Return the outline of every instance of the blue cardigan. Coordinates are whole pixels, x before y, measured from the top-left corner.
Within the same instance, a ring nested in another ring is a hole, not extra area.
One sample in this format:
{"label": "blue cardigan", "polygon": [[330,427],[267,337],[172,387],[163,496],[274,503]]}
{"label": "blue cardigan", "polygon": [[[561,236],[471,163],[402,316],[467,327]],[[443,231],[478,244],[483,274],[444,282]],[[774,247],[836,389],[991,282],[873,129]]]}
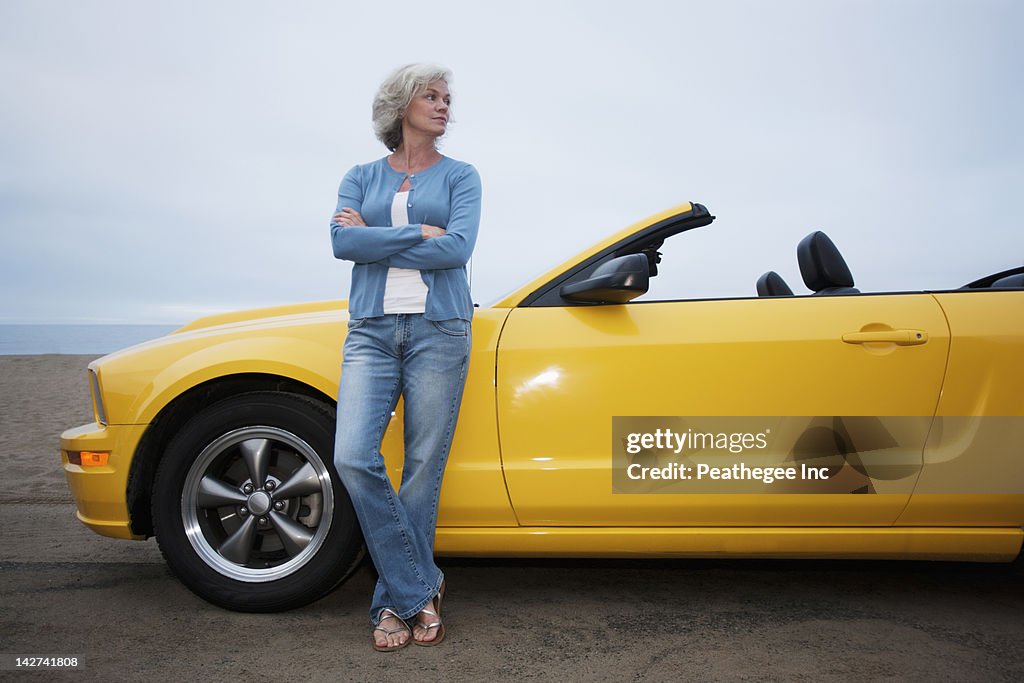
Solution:
{"label": "blue cardigan", "polygon": [[[443,156],[441,160],[425,170],[409,176],[411,186],[408,203],[409,226],[391,226],[391,204],[406,175],[391,168],[386,158],[352,168],[342,180],[338,194],[337,212],[348,207],[360,213],[367,225],[346,227],[330,223],[334,257],[354,262],[349,299],[350,318],[383,316],[383,297],[389,267],[418,269],[428,289],[424,318],[438,321],[456,318],[471,320],[473,312],[465,266],[471,256],[478,233],[481,207],[481,185],[479,175],[472,165]],[[422,239],[422,223],[446,229],[446,234],[441,237]]]}

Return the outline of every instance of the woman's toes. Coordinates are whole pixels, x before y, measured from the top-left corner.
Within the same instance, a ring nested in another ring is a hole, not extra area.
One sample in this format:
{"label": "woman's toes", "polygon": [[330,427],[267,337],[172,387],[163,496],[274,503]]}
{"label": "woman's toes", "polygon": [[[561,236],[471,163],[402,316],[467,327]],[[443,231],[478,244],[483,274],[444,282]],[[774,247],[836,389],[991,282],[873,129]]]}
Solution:
{"label": "woman's toes", "polygon": [[429,629],[423,624],[431,622],[425,622],[417,621],[416,628],[414,628],[414,633],[413,637],[418,641],[423,642],[428,642],[432,640],[436,637],[436,629]]}

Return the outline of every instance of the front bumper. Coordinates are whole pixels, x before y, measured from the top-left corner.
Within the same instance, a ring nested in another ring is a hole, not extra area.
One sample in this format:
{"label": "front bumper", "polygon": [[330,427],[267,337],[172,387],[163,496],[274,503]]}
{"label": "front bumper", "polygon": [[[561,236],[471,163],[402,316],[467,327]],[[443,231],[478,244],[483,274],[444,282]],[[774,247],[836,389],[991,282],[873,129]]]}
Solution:
{"label": "front bumper", "polygon": [[[127,488],[131,462],[139,442],[148,425],[113,425],[103,426],[96,423],[92,423],[64,431],[60,437],[61,458],[64,471],[77,507],[76,517],[95,532],[110,537],[141,540],[146,537],[132,533],[127,503]],[[107,451],[111,454],[105,466],[85,467],[70,463],[68,455],[69,451]]]}

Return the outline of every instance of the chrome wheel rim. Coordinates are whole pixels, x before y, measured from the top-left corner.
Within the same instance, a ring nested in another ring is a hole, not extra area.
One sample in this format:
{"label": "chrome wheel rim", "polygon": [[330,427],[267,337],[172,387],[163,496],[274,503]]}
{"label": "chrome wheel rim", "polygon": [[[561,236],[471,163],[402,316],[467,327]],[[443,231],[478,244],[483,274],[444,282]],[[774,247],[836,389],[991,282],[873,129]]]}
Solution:
{"label": "chrome wheel rim", "polygon": [[305,565],[317,554],[329,531],[334,510],[334,498],[329,471],[317,452],[296,434],[271,426],[250,426],[228,432],[206,446],[189,469],[184,482],[181,501],[182,521],[187,538],[202,560],[221,575],[246,582],[269,582],[289,576]]}

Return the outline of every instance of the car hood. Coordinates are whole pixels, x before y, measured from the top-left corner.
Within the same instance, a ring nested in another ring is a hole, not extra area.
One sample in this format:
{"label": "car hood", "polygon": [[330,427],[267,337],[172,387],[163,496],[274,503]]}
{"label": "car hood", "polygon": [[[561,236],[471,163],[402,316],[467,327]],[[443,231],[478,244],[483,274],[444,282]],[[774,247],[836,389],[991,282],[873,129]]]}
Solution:
{"label": "car hood", "polygon": [[161,347],[171,347],[189,338],[218,338],[249,330],[277,327],[289,327],[299,324],[317,322],[345,322],[348,318],[347,299],[340,299],[256,308],[206,316],[192,321],[166,335],[115,351],[91,362],[89,367],[94,369],[111,361]]}
{"label": "car hood", "polygon": [[347,319],[347,299],[341,299],[263,307],[206,316],[192,321],[172,332],[171,334],[178,334],[205,328],[220,327],[245,326],[260,323],[268,319],[293,316],[310,313],[333,312],[339,312],[344,314],[343,319]]}

